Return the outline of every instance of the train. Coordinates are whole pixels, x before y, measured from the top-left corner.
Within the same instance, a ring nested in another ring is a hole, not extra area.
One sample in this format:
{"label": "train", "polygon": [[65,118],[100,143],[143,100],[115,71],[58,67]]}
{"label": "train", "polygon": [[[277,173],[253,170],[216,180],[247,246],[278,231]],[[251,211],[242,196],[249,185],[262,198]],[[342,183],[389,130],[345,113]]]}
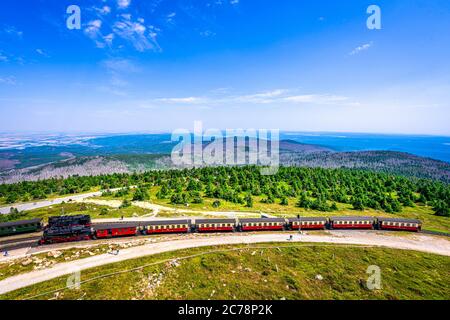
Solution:
{"label": "train", "polygon": [[24,220],[20,221],[15,221],[0,223],[0,237],[4,236],[8,236],[20,234],[38,232],[42,230],[43,226],[42,219],[37,218],[37,219]]}
{"label": "train", "polygon": [[[279,231],[324,230],[383,230],[421,232],[422,228],[422,221],[414,219],[363,217],[354,216],[346,217],[311,217],[281,218],[244,218],[234,219],[230,218],[216,219],[188,219],[166,220],[136,221],[104,223],[92,223],[90,215],[74,215],[72,216],[60,216],[50,217],[47,225],[42,228],[42,220],[37,219],[13,223],[16,230],[26,231],[25,226],[33,222],[35,227],[40,226],[43,232],[39,245],[87,240],[103,239],[144,235],[167,234],[201,233],[250,232],[265,231]],[[5,224],[0,224],[0,235],[8,234],[3,230]]]}

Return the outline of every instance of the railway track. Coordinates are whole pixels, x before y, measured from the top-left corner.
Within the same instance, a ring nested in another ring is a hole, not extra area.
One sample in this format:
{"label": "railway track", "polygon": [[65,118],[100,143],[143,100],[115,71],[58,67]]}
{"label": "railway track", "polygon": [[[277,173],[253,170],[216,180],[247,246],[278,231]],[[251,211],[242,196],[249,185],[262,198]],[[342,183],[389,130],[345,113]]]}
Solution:
{"label": "railway track", "polygon": [[32,236],[30,237],[14,239],[8,239],[0,241],[0,251],[8,251],[26,248],[33,247],[38,245],[38,242],[41,237],[42,236]]}
{"label": "railway track", "polygon": [[435,231],[426,230],[422,230],[421,233],[433,235],[437,235],[442,236],[450,237],[450,233],[441,232]]}
{"label": "railway track", "polygon": [[[38,246],[38,242],[41,238],[41,235],[32,234],[34,235],[18,238],[12,239],[8,239],[0,240],[0,251],[8,251]],[[425,234],[443,236],[450,237],[450,233],[441,232],[428,230],[421,230],[420,233]]]}

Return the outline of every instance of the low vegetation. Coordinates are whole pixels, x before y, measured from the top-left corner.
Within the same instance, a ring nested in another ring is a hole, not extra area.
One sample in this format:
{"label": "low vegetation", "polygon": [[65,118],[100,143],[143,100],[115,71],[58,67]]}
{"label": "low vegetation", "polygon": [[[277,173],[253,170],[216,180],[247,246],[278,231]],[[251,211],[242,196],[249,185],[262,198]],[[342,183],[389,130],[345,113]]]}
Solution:
{"label": "low vegetation", "polygon": [[[431,299],[448,300],[450,296],[450,278],[448,274],[450,267],[450,257],[401,250],[328,245],[288,244],[284,243],[253,246],[225,246],[184,250],[135,259],[86,270],[81,273],[82,282],[80,289],[66,288],[67,277],[62,277],[15,291],[0,297],[0,299],[160,299],[177,299],[181,300],[200,299]],[[381,273],[381,290],[371,290],[367,288],[368,266],[379,266]]]}

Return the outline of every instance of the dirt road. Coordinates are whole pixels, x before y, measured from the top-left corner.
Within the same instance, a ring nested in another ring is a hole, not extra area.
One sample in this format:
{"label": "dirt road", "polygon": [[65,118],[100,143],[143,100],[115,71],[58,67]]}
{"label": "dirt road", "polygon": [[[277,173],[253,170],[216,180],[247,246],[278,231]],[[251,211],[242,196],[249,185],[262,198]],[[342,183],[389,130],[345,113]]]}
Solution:
{"label": "dirt road", "polygon": [[[135,258],[182,249],[198,247],[231,244],[249,244],[273,242],[288,242],[289,233],[275,234],[235,234],[205,237],[201,235],[195,238],[153,243],[122,250],[118,255],[104,254],[70,262],[57,264],[48,269],[34,271],[5,279],[0,282],[0,295],[11,291],[72,273],[76,270],[80,271],[99,266]],[[450,243],[447,239],[422,235],[410,235],[406,237],[372,232],[357,231],[350,232],[332,231],[328,234],[308,234],[304,235],[294,234],[292,242],[328,243],[337,244],[379,246],[399,249],[414,250],[442,255],[450,256]]]}
{"label": "dirt road", "polygon": [[[94,192],[79,194],[68,196],[47,200],[18,204],[12,204],[8,206],[0,207],[0,214],[6,214],[10,213],[10,208],[15,208],[19,211],[27,211],[31,210],[50,206],[63,203],[62,202],[78,201],[92,197],[101,196],[103,191],[97,191],[99,192]],[[111,189],[111,191],[116,191],[122,188],[118,188],[116,189]]]}

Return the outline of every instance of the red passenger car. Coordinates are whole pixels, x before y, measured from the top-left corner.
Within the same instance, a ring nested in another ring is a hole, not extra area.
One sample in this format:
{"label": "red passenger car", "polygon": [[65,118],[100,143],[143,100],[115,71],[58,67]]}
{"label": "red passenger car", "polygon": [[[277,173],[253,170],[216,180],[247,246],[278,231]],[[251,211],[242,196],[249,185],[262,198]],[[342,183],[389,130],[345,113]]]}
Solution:
{"label": "red passenger car", "polygon": [[383,218],[378,218],[378,228],[381,230],[398,230],[418,232],[421,231],[422,223],[420,220],[411,219]]}
{"label": "red passenger car", "polygon": [[328,222],[328,218],[316,217],[302,217],[300,218],[294,218],[288,219],[289,223],[289,226],[291,230],[322,230],[326,228]]}
{"label": "red passenger car", "polygon": [[167,220],[165,221],[150,221],[142,222],[140,225],[141,232],[144,234],[152,234],[175,233],[189,233],[191,226],[191,220]]}
{"label": "red passenger car", "polygon": [[120,223],[102,224],[98,224],[94,225],[95,235],[97,239],[109,238],[118,237],[135,236],[137,232],[138,225],[135,221],[135,223]]}
{"label": "red passenger car", "polygon": [[362,217],[354,216],[352,217],[332,217],[330,220],[330,225],[332,229],[374,229],[375,218],[373,217]]}
{"label": "red passenger car", "polygon": [[239,225],[241,231],[273,231],[278,230],[276,231],[284,230],[286,224],[286,220],[281,218],[261,218],[259,219],[239,219]]}
{"label": "red passenger car", "polygon": [[200,219],[195,221],[196,226],[196,230],[199,232],[231,232],[235,231],[236,224],[236,220],[234,219]]}

